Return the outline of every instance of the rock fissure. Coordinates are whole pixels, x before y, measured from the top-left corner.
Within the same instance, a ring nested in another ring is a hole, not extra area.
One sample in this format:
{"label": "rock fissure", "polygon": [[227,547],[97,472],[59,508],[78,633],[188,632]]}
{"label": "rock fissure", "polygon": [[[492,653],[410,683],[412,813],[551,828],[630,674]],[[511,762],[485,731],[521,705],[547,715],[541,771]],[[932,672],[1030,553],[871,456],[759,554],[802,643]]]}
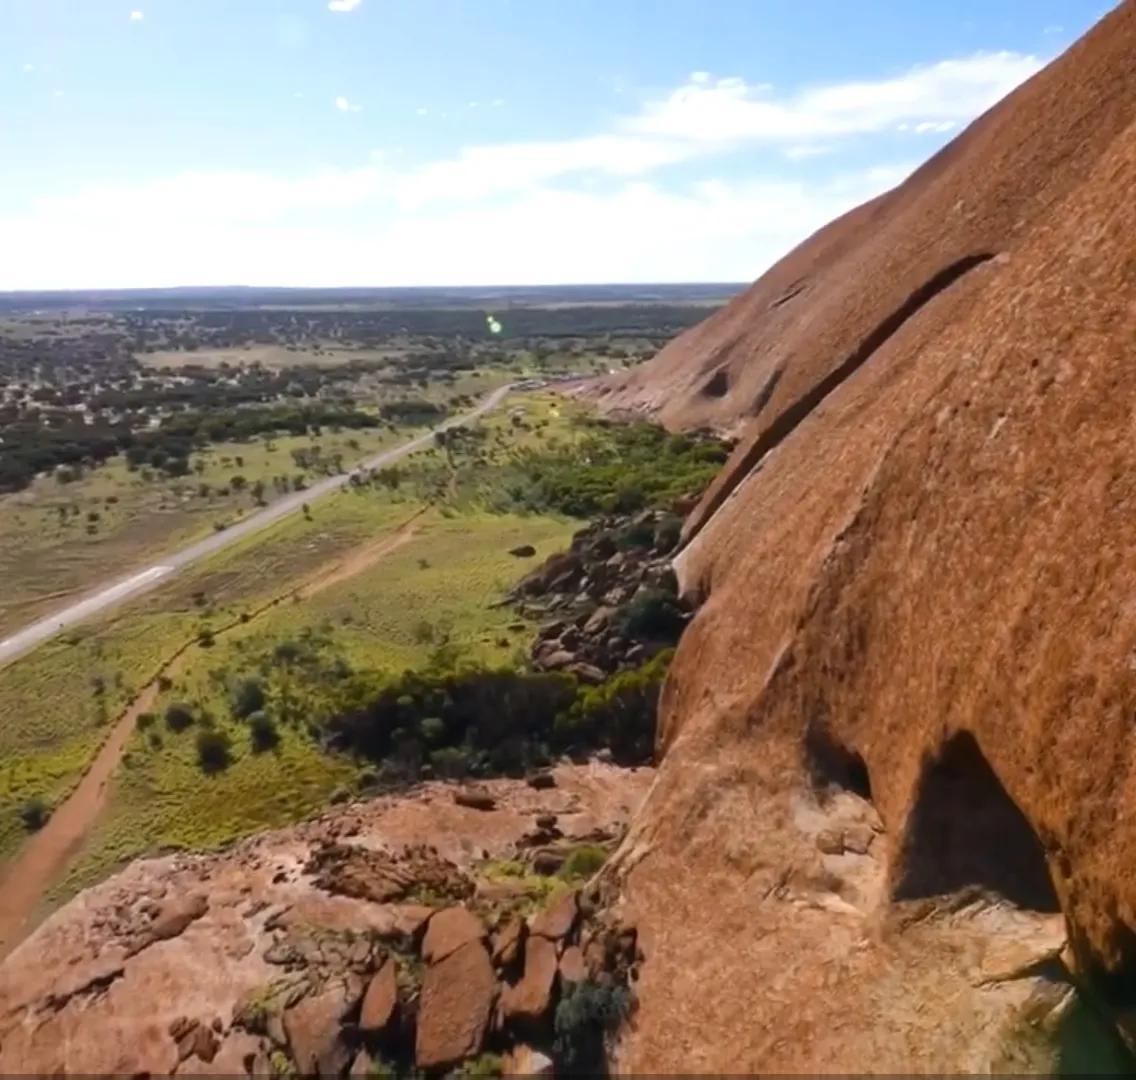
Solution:
{"label": "rock fissure", "polygon": [[909,295],[906,300],[873,329],[847,357],[794,402],[781,411],[753,441],[736,463],[726,465],[728,480],[711,491],[708,502],[697,515],[696,526],[683,537],[685,543],[695,536],[746,477],[837,389],[869,360],[906,323],[931,301],[971,271],[994,258],[995,252],[967,255],[945,267]]}

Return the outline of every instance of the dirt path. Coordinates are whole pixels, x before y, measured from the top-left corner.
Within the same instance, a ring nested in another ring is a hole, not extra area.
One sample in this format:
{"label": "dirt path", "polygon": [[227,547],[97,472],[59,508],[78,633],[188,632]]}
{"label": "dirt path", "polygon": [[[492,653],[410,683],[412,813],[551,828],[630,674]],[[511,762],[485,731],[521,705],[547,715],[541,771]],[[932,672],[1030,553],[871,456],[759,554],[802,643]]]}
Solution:
{"label": "dirt path", "polygon": [[472,422],[496,408],[514,389],[511,383],[490,392],[470,411],[450,418],[436,428],[425,432],[402,444],[382,451],[356,464],[351,472],[323,478],[306,488],[283,496],[224,529],[206,536],[177,551],[168,553],[162,560],[125,578],[103,586],[68,607],[0,639],[0,665],[9,663],[65,629],[155,588],[170,576],[260,530],[309,503],[348,485],[356,472],[384,467],[432,444],[438,432]]}
{"label": "dirt path", "polygon": [[[0,876],[0,959],[7,955],[33,928],[44,895],[64,874],[84,844],[107,799],[109,783],[118,766],[140,714],[153,710],[160,692],[160,680],[176,676],[184,667],[192,641],[184,643],[137,695],[117,720],[89,767],[69,796],[57,807],[43,828],[33,834]],[[307,599],[366,570],[413,539],[425,507],[391,532],[384,534],[320,568],[298,587],[286,591],[249,614],[252,620],[293,597]],[[237,620],[215,631],[216,637],[245,624],[250,620]]]}
{"label": "dirt path", "polygon": [[382,536],[349,552],[344,558],[319,571],[295,590],[293,595],[301,599],[307,599],[345,580],[352,578],[412,540],[418,530],[418,519],[427,511],[425,507],[391,533]]}

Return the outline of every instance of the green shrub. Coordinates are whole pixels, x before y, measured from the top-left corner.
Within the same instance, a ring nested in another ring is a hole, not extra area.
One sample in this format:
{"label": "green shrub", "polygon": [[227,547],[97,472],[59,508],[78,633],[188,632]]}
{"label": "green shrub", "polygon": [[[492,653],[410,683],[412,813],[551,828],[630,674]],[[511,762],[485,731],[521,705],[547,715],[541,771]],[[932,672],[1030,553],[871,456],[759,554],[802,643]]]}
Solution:
{"label": "green shrub", "polygon": [[265,691],[259,680],[251,677],[243,677],[233,681],[229,693],[230,706],[233,716],[239,719],[244,719],[250,717],[254,713],[264,708],[266,701]]}
{"label": "green shrub", "polygon": [[275,722],[269,715],[262,711],[256,711],[248,716],[251,746],[254,752],[261,753],[274,748],[279,742],[279,733]]}
{"label": "green shrub", "polygon": [[669,515],[659,521],[656,527],[653,540],[653,544],[656,550],[663,552],[672,551],[678,544],[681,537],[682,519],[673,515]]}
{"label": "green shrub", "polygon": [[591,878],[603,866],[607,859],[607,852],[603,847],[593,844],[583,844],[572,849],[561,868],[558,875],[567,881],[577,881]]}
{"label": "green shrub", "polygon": [[562,747],[609,747],[616,761],[629,765],[648,761],[652,759],[658,702],[661,685],[674,651],[665,649],[639,668],[617,674],[598,686],[582,688],[571,708],[557,716],[554,727],[556,739]]}
{"label": "green shrub", "polygon": [[215,773],[228,767],[231,762],[231,737],[225,732],[213,729],[199,731],[196,740],[196,751],[199,765],[205,773]]}
{"label": "green shrub", "polygon": [[609,512],[633,512],[642,508],[667,506],[680,496],[703,489],[729,454],[725,444],[708,438],[670,437],[662,428],[646,423],[616,425],[602,420],[587,420],[577,426],[580,437],[572,440],[549,440],[542,448],[518,450],[509,462],[496,468],[488,484],[492,492],[490,503],[497,509],[558,512],[581,518]]}
{"label": "green shrub", "polygon": [[663,589],[652,586],[643,586],[638,589],[632,599],[617,612],[614,621],[621,634],[636,641],[676,643],[685,625],[685,615],[675,596]]}
{"label": "green shrub", "polygon": [[380,1057],[372,1057],[368,1063],[365,1073],[367,1080],[395,1080],[399,1074],[396,1068]]}
{"label": "green shrub", "polygon": [[419,731],[423,740],[429,745],[438,745],[444,740],[446,733],[446,724],[440,717],[428,716],[419,721]]}
{"label": "green shrub", "polygon": [[590,980],[568,987],[557,1006],[554,1016],[555,1041],[553,1050],[557,1074],[606,1075],[605,1037],[619,1027],[630,1011],[630,998],[626,989],[618,986],[604,986]]}
{"label": "green shrub", "polygon": [[164,714],[166,726],[172,731],[176,733],[182,732],[194,723],[195,717],[191,707],[183,703],[171,703],[166,709]]}
{"label": "green shrub", "polygon": [[37,795],[26,800],[21,807],[19,813],[21,821],[25,829],[29,831],[37,831],[46,824],[51,815],[51,807],[42,797]]}
{"label": "green shrub", "polygon": [[631,522],[620,530],[615,537],[616,546],[621,550],[629,550],[637,548],[649,548],[655,543],[655,525],[649,520],[638,520]]}
{"label": "green shrub", "polygon": [[143,731],[153,726],[157,718],[153,712],[141,712],[136,719],[136,729]]}
{"label": "green shrub", "polygon": [[500,1077],[504,1075],[504,1059],[502,1055],[486,1052],[473,1059],[466,1062],[450,1075],[454,1076],[478,1080],[482,1078]]}
{"label": "green shrub", "polygon": [[470,767],[470,754],[461,747],[444,747],[434,751],[430,754],[429,761],[437,776],[444,779],[461,779],[468,775]]}

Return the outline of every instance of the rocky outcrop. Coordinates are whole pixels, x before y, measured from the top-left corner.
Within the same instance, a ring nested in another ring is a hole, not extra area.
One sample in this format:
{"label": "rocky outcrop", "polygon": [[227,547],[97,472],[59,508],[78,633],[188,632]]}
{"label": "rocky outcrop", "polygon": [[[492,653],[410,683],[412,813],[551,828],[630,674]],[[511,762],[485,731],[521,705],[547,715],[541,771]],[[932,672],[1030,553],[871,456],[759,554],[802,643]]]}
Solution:
{"label": "rocky outcrop", "polygon": [[[455,804],[450,786],[430,783],[411,793],[337,807],[320,819],[243,842],[220,854],[141,861],[60,909],[0,965],[0,1071],[13,1074],[177,1074],[342,1076],[371,1068],[442,1069],[487,1052],[512,1053],[521,1036],[513,1026],[495,1026],[500,995],[528,965],[526,919],[549,893],[571,892],[531,871],[532,835],[547,837],[535,821],[554,819],[561,843],[580,845],[623,833],[653,774],[595,764],[555,767],[552,787],[534,788],[522,781],[485,781],[494,809],[475,810]],[[540,1041],[526,1051],[541,1069],[553,1053],[552,1014],[558,1003],[556,946],[547,938],[532,938],[552,948],[552,988],[534,1025]],[[499,864],[517,875],[511,888],[495,894]]]}
{"label": "rocky outcrop", "polygon": [[650,509],[633,515],[609,515],[575,533],[569,551],[555,553],[514,587],[510,599],[527,618],[544,620],[530,653],[537,670],[566,672],[586,683],[598,683],[619,670],[640,665],[660,650],[676,644],[688,615],[677,596],[677,583],[670,563],[678,537],[677,518],[670,512]]}
{"label": "rocky outcrop", "polygon": [[[984,116],[896,190],[836,221],[785,258],[742,296],[638,370],[596,389],[612,407],[648,409],[676,428],[711,423],[740,436],[733,458],[688,520],[676,568],[682,596],[698,610],[684,634],[662,696],[659,780],[616,861],[623,909],[638,927],[646,954],[638,1014],[616,1057],[620,1068],[655,1073],[680,1060],[687,1071],[967,1071],[1048,1069],[1081,1008],[1077,982],[1123,1027],[1136,965],[1132,760],[1136,558],[1126,536],[1136,492],[1131,433],[1136,394],[1131,358],[1136,329],[1135,229],[1136,3],[1125,2],[1059,60]],[[991,983],[983,972],[1013,952],[1015,977]]]}
{"label": "rocky outcrop", "polygon": [[314,851],[305,869],[315,876],[317,884],[328,892],[382,903],[405,898],[413,890],[426,890],[435,895],[448,896],[459,900],[471,894],[473,883],[450,862],[439,857],[432,846],[424,845],[397,855],[332,840]]}

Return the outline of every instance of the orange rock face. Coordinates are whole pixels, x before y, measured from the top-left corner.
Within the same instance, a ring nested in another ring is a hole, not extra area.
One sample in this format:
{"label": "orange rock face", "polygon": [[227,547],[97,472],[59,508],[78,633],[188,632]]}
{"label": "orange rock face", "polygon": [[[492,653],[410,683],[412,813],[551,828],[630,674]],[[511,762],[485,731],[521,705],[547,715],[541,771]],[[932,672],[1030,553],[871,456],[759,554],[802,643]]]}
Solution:
{"label": "orange rock face", "polygon": [[475,940],[461,947],[439,963],[427,968],[423,983],[417,1033],[416,1064],[423,1069],[442,1068],[479,1052],[489,1022],[496,994],[496,982],[487,952],[480,941]]}
{"label": "orange rock face", "polygon": [[740,434],[738,450],[690,519],[677,570],[683,591],[701,605],[682,641],[662,700],[660,776],[618,858],[625,900],[646,954],[636,1023],[623,1040],[618,1065],[640,1071],[787,1071],[1021,1068],[1030,976],[984,981],[996,955],[1055,958],[1054,920],[1070,929],[1063,957],[1119,1008],[1136,973],[1136,780],[1131,765],[1136,749],[1136,550],[1129,537],[1136,501],[1136,256],[1136,3],[1125,2],[1059,60],[988,113],[899,188],[833,223],[776,265],[746,293],[635,372],[593,390],[609,407],[651,410],[673,428],[712,424]]}

